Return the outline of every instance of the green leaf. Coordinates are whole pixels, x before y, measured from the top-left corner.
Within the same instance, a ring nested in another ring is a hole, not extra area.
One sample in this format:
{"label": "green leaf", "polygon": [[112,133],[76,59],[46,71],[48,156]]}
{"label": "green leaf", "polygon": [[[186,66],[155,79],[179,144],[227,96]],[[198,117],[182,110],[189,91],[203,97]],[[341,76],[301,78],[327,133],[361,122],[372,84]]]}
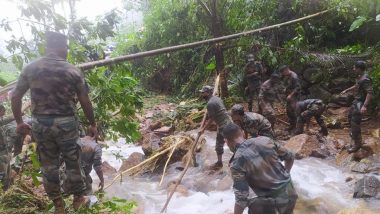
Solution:
{"label": "green leaf", "polygon": [[208,70],[214,70],[216,67],[215,63],[211,63],[207,65],[206,68]]}
{"label": "green leaf", "polygon": [[351,24],[349,31],[351,32],[357,29],[363,25],[367,20],[367,18],[362,16],[358,16],[355,21]]}

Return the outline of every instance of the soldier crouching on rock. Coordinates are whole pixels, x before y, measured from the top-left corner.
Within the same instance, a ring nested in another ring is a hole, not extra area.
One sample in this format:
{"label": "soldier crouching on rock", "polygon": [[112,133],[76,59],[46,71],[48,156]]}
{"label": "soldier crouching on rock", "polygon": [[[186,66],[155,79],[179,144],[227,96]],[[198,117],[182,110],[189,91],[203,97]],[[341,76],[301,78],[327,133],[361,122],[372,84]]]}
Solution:
{"label": "soldier crouching on rock", "polygon": [[370,103],[374,96],[374,91],[372,85],[371,80],[366,72],[366,63],[363,61],[358,61],[353,65],[353,70],[356,75],[356,84],[353,86],[343,91],[341,94],[343,94],[349,91],[354,91],[355,93],[353,102],[348,115],[348,120],[350,124],[351,130],[350,136],[355,145],[348,149],[348,152],[351,153],[358,151],[362,146],[361,125],[362,115],[367,112],[367,109]]}
{"label": "soldier crouching on rock", "polygon": [[325,106],[322,100],[318,99],[309,99],[297,102],[296,111],[297,118],[297,122],[295,134],[302,134],[304,130],[304,124],[309,122],[312,117],[314,117],[318,124],[321,128],[319,132],[325,136],[329,135],[328,134],[328,131],[323,119],[322,120],[322,115],[325,109]]}
{"label": "soldier crouching on rock", "polygon": [[[270,138],[262,136],[257,138],[245,139],[244,134],[238,125],[234,124],[229,124],[224,128],[223,133],[228,146],[234,153],[230,161],[230,167],[233,180],[233,185],[235,196],[234,214],[241,214],[247,206],[249,209],[248,214],[292,214],[298,197],[291,180],[290,171],[293,165],[294,159],[294,155],[289,151]],[[250,188],[257,196],[256,198],[248,199]],[[280,161],[284,161],[284,166]]]}
{"label": "soldier crouching on rock", "polygon": [[273,139],[274,138],[274,134],[272,129],[271,124],[265,117],[260,114],[251,112],[244,112],[244,108],[243,106],[239,104],[235,104],[231,109],[231,116],[233,121],[237,124],[244,130],[247,139],[249,133],[251,137],[265,136]]}

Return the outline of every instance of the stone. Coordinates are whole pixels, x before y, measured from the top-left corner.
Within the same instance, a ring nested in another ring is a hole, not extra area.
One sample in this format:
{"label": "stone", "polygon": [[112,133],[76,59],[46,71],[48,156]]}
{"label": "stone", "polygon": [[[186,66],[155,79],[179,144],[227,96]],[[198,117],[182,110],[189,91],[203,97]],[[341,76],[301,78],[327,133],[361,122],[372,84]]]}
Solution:
{"label": "stone", "polygon": [[375,155],[364,159],[363,159],[359,162],[355,162],[350,166],[351,171],[361,173],[372,173],[379,174],[380,172],[380,155]]}
{"label": "stone", "polygon": [[337,214],[377,214],[377,213],[373,211],[368,209],[369,208],[346,208],[344,209],[339,211]]}
{"label": "stone", "polygon": [[359,161],[368,157],[372,155],[373,155],[373,151],[369,148],[367,146],[367,148],[363,146],[361,149],[353,154],[353,160],[358,161]]}
{"label": "stone", "polygon": [[339,105],[340,106],[346,107],[350,107],[354,98],[355,97],[351,94],[347,93],[348,94],[339,95],[335,95],[331,97],[333,98],[329,101],[331,102]]}
{"label": "stone", "polygon": [[133,152],[128,158],[123,160],[122,164],[119,170],[119,172],[122,172],[132,167],[137,165],[143,161],[144,159],[144,155],[138,152]]}
{"label": "stone", "polygon": [[154,122],[149,125],[149,129],[151,130],[155,130],[161,128],[163,124],[162,123],[161,121],[158,121]]}
{"label": "stone", "polygon": [[374,197],[377,195],[380,184],[380,182],[376,177],[372,176],[364,176],[364,177],[356,182],[353,197],[356,198],[365,198]]}
{"label": "stone", "polygon": [[351,161],[353,158],[353,154],[348,153],[347,150],[344,149],[337,153],[336,158],[335,156],[336,160],[336,164],[339,166],[349,166]]}
{"label": "stone", "polygon": [[228,175],[227,175],[222,178],[222,179],[217,182],[216,189],[218,191],[224,191],[228,190],[232,188],[233,182],[232,178]]}
{"label": "stone", "polygon": [[327,148],[318,148],[318,149],[311,151],[313,152],[309,155],[312,157],[320,158],[324,159],[330,156],[331,153],[330,152]]}
{"label": "stone", "polygon": [[345,182],[349,182],[353,180],[353,178],[351,177],[347,177],[345,181]]}
{"label": "stone", "polygon": [[106,161],[105,160],[102,164],[102,170],[104,175],[109,176],[114,174],[118,171],[113,167]]}
{"label": "stone", "polygon": [[152,154],[152,153],[158,149],[159,149],[161,142],[161,137],[154,133],[149,133],[144,136],[143,137],[142,145],[142,149],[145,155],[148,156]]}
{"label": "stone", "polygon": [[380,138],[373,137],[369,137],[365,139],[364,143],[362,148],[364,149],[368,149],[372,150],[373,154],[380,154]]}
{"label": "stone", "polygon": [[285,144],[285,148],[289,149],[295,153],[295,158],[297,159],[301,159],[307,157],[311,155],[313,151],[319,149],[320,147],[317,137],[314,135],[301,134],[293,137],[289,139],[287,143]]}
{"label": "stone", "polygon": [[[185,197],[189,196],[189,193],[188,188],[181,184],[179,184],[175,190],[175,192],[180,193],[178,194]],[[173,190],[175,186],[175,181],[173,181],[169,183],[167,189],[167,193],[170,194]]]}

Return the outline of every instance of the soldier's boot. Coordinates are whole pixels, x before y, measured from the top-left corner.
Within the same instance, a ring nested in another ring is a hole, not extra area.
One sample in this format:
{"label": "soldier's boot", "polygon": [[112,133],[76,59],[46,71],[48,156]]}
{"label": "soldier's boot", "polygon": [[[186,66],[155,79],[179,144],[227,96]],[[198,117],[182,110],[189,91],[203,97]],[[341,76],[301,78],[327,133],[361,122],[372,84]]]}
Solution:
{"label": "soldier's boot", "polygon": [[349,152],[347,153],[353,153],[358,151],[362,146],[361,140],[355,140],[354,143],[354,145],[350,147],[347,151]]}
{"label": "soldier's boot", "polygon": [[222,168],[223,167],[223,163],[221,161],[217,161],[217,162],[213,164],[210,168],[210,170],[218,170]]}
{"label": "soldier's boot", "polygon": [[80,196],[74,196],[73,205],[74,210],[76,211],[80,209],[81,208],[88,208],[90,201],[91,200],[87,197],[82,195]]}
{"label": "soldier's boot", "polygon": [[54,214],[64,214],[65,212],[65,204],[62,198],[58,198],[60,199],[56,199],[53,201],[54,207],[55,209]]}

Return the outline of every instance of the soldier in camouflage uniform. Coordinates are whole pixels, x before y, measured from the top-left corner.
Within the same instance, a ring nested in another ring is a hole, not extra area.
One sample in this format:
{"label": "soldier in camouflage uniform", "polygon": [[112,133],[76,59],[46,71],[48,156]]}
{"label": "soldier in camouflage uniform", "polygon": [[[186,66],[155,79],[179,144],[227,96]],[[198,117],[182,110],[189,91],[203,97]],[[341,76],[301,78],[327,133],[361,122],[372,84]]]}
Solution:
{"label": "soldier in camouflage uniform", "polygon": [[273,131],[275,126],[276,118],[275,111],[273,107],[273,103],[277,100],[275,99],[280,100],[279,96],[278,87],[277,87],[280,82],[280,76],[278,73],[274,72],[268,80],[263,83],[260,87],[259,98],[259,113],[263,115],[271,124]]}
{"label": "soldier in camouflage uniform", "polygon": [[296,104],[300,97],[301,89],[300,81],[297,74],[295,72],[291,71],[287,65],[284,65],[279,68],[279,72],[281,73],[284,78],[286,89],[285,91],[287,95],[286,104],[286,108],[288,119],[289,125],[290,123],[289,132],[291,133],[293,132],[296,126],[296,122],[297,118],[296,113]]}
{"label": "soldier in camouflage uniform", "polygon": [[[84,196],[85,185],[84,180],[85,179],[83,171],[80,165],[80,148],[77,142],[79,140],[78,131],[78,121],[75,116],[76,112],[76,105],[75,98],[78,99],[85,114],[90,123],[89,132],[93,137],[97,137],[97,130],[92,107],[86,88],[83,74],[75,67],[66,61],[68,49],[66,36],[59,33],[51,32],[46,32],[46,55],[27,65],[20,76],[15,89],[12,95],[12,108],[15,119],[17,123],[17,131],[22,134],[26,134],[32,128],[32,134],[38,145],[38,152],[43,178],[43,184],[48,196],[54,203],[55,209],[55,213],[64,213],[64,204],[60,190],[59,167],[59,157],[61,152],[66,166],[66,172],[68,180],[70,184],[69,193],[74,195],[73,207],[76,210],[89,203],[89,199]],[[22,98],[29,88],[31,97],[32,127],[25,123],[21,116],[21,112]]]}
{"label": "soldier in camouflage uniform", "polygon": [[351,138],[354,143],[352,147],[348,149],[348,152],[351,153],[358,151],[362,145],[362,140],[360,122],[361,124],[362,115],[366,112],[369,105],[374,96],[374,92],[371,81],[368,75],[365,71],[366,71],[366,63],[363,61],[357,61],[354,66],[353,70],[357,76],[355,85],[343,91],[342,94],[351,91],[355,92],[354,100],[351,107],[350,111],[348,115],[348,120],[350,124],[351,128]]}
{"label": "soldier in camouflage uniform", "polygon": [[100,189],[98,190],[103,190],[104,186],[104,178],[102,168],[102,149],[100,145],[94,140],[86,139],[89,137],[86,137],[80,141],[80,144],[82,153],[81,160],[81,164],[85,174],[86,178],[86,190],[85,194],[87,195],[91,195],[93,194],[92,185],[92,179],[90,175],[90,174],[93,168],[94,169],[100,181],[99,185]]}
{"label": "soldier in camouflage uniform", "polygon": [[271,124],[265,117],[259,114],[251,112],[244,112],[244,108],[243,106],[239,104],[235,104],[231,109],[231,115],[233,122],[239,125],[244,131],[246,135],[246,138],[250,133],[251,137],[266,136],[273,139],[274,138],[274,134],[272,129]]}
{"label": "soldier in camouflage uniform", "polygon": [[302,134],[304,129],[304,124],[309,122],[312,117],[314,117],[318,124],[321,128],[320,133],[326,136],[328,135],[328,131],[323,119],[322,120],[322,115],[325,109],[325,106],[322,100],[318,99],[308,99],[301,101],[297,102],[296,111],[297,118],[297,122],[295,134]]}
{"label": "soldier in camouflage uniform", "polygon": [[[289,151],[272,139],[263,136],[245,140],[243,131],[235,124],[229,124],[223,129],[223,134],[229,147],[234,153],[230,161],[230,166],[235,196],[235,201],[234,214],[242,214],[245,208],[249,207],[248,213],[253,214],[292,214],[298,196],[292,184],[290,173],[294,160],[294,155]],[[250,187],[258,197],[248,199]],[[280,162],[284,160],[284,165]]]}
{"label": "soldier in camouflage uniform", "polygon": [[261,83],[262,83],[263,67],[260,62],[258,62],[254,60],[254,55],[249,53],[248,58],[248,62],[245,66],[244,68],[245,74],[245,78],[248,86],[245,89],[245,91],[248,96],[248,109],[251,113],[253,109],[253,99],[258,96],[259,91]]}
{"label": "soldier in camouflage uniform", "polygon": [[232,122],[224,105],[222,100],[218,97],[212,95],[214,89],[210,86],[205,86],[199,91],[201,95],[207,102],[207,120],[204,125],[201,129],[200,133],[203,133],[207,127],[212,123],[210,122],[215,122],[218,128],[217,132],[215,150],[217,154],[218,161],[212,166],[212,169],[218,169],[223,167],[222,158],[224,151],[223,147],[224,145],[224,139],[222,133],[223,128],[228,124]]}

